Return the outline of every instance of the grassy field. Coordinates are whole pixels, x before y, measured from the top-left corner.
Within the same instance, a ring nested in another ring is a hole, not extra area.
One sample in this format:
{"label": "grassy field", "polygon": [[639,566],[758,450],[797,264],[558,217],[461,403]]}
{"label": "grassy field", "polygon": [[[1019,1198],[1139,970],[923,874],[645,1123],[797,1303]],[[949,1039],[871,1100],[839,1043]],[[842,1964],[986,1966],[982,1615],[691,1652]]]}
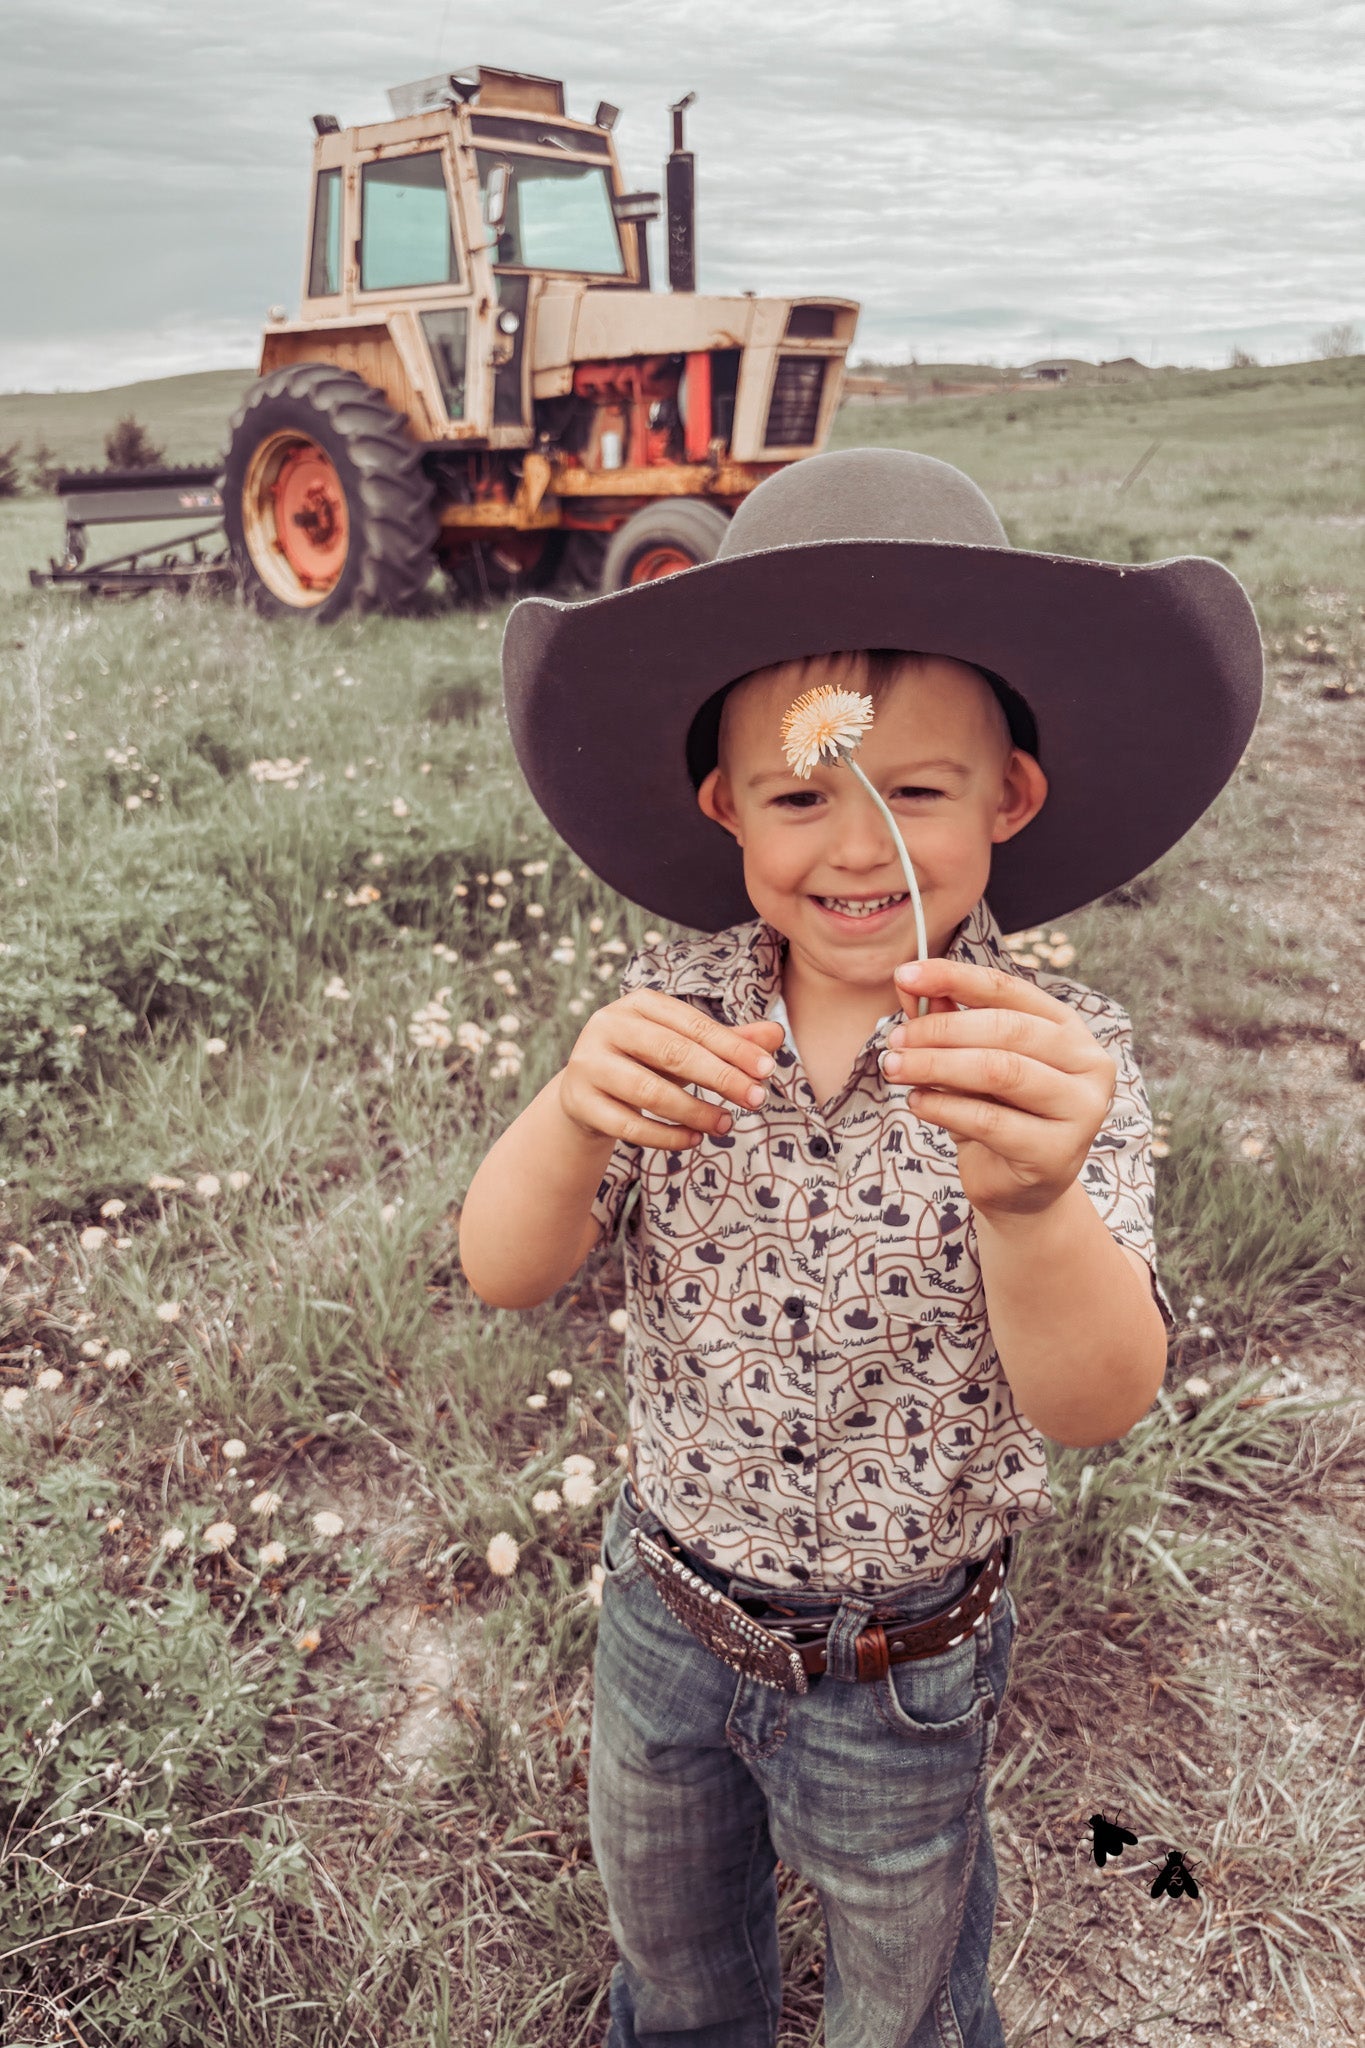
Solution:
{"label": "grassy field", "polygon": [[[36,2042],[598,2048],[612,1951],[586,1827],[586,1772],[599,1538],[625,1435],[619,1259],[604,1248],[553,1302],[527,1314],[490,1310],[463,1285],[454,1242],[460,1195],[492,1139],[556,1070],[653,921],[590,877],[536,811],[509,748],[497,677],[503,610],[340,622],[267,624],[229,602],[158,597],[104,606],[24,585],[60,537],[51,499],[0,505],[0,704],[10,745],[0,804],[0,1461],[4,1530],[0,2041]],[[1119,1445],[1050,1453],[1058,1515],[1024,1542],[1015,1588],[1023,1624],[991,1781],[1002,1889],[993,1972],[1010,2042],[1344,2041],[1365,2014],[1365,1803],[1359,1702],[1365,1663],[1359,1403],[1365,1314],[1362,901],[1365,626],[1360,587],[1363,359],[928,404],[845,406],[836,442],[913,445],[961,465],[990,493],[1015,544],[1134,562],[1190,551],[1226,560],[1254,595],[1269,652],[1265,715],[1239,774],[1195,830],[1138,883],[1038,938],[1077,947],[1074,972],[1130,1007],[1161,1137],[1156,1223],[1163,1274],[1181,1319],[1159,1404]],[[819,1903],[783,1870],[784,2048],[822,2042]],[[213,454],[226,374],[149,388],[133,407],[180,459]],[[81,396],[0,403],[0,435],[93,461],[111,418]],[[1087,1817],[1101,1806],[1140,1835],[1121,1867],[1089,1864]],[[1174,1845],[1200,1878],[1200,1901],[1151,1900],[1147,1886]],[[500,1532],[519,1547],[506,1577],[486,1557]]]}

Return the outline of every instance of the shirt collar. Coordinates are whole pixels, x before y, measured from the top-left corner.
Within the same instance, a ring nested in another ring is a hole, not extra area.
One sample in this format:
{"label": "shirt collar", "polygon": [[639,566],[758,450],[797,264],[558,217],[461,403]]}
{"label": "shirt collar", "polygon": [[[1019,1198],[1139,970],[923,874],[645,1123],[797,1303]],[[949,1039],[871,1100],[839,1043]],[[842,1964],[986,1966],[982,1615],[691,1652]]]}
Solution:
{"label": "shirt collar", "polygon": [[[729,927],[697,945],[670,978],[670,993],[697,995],[718,1005],[724,1021],[734,1026],[766,1017],[781,992],[782,970],[788,943],[786,936],[762,918]],[[962,921],[944,957],[1018,973],[984,894]]]}

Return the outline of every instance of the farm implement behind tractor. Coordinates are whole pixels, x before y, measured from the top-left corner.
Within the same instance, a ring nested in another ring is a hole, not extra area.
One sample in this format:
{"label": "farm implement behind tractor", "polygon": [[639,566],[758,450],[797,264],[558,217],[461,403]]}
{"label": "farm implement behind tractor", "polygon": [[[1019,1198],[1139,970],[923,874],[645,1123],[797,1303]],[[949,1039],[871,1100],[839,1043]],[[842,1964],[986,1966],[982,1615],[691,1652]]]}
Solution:
{"label": "farm implement behind tractor", "polygon": [[[603,101],[590,122],[566,116],[561,82],[482,66],[390,90],[391,120],[343,129],[334,116],[317,115],[300,318],[271,312],[256,380],[232,421],[222,468],[63,477],[68,557],[31,579],[108,591],[235,577],[263,612],[332,619],[351,609],[400,610],[414,601],[439,563],[461,595],[487,600],[554,585],[612,591],[711,559],[735,507],[764,476],[825,446],[859,309],[855,301],[698,294],[695,288],[694,156],[682,146],[686,97],[676,103],[666,176],[669,291],[652,289],[646,223],[660,215],[659,193],[626,191],[612,137],[619,110]],[[185,513],[221,511],[220,551],[204,553],[213,526],[85,566],[89,525],[164,520],[178,493]]]}

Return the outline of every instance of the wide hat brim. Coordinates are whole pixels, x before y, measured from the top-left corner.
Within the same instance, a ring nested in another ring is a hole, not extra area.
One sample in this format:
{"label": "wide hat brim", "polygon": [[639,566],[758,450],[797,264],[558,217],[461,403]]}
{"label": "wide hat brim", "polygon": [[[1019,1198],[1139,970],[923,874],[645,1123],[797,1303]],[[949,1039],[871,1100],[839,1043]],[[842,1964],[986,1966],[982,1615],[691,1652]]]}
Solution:
{"label": "wide hat brim", "polygon": [[1238,579],[1216,559],[1188,556],[1136,566],[996,546],[927,540],[843,538],[768,547],[726,557],[579,604],[529,596],[510,613],[502,648],[504,702],[513,744],[533,796],[557,832],[596,876],[652,914],[707,933],[755,918],[736,840],[698,807],[687,764],[686,735],[701,704],[730,681],[771,663],[846,649],[896,647],[948,655],[995,671],[1029,702],[1050,791],[1040,811],[1014,838],[994,846],[986,899],[1005,933],[1056,920],[1139,875],[1187,833],[1235,773],[1255,725],[1262,697],[1263,653],[1253,606]]}

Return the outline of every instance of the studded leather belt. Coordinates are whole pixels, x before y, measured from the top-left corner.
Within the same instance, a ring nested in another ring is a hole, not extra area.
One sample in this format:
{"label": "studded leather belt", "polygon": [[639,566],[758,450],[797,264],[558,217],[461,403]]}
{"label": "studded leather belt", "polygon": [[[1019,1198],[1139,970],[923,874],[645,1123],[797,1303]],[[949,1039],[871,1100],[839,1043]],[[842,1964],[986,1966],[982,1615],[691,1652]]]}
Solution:
{"label": "studded leather belt", "polygon": [[[635,1529],[636,1552],[664,1602],[682,1623],[722,1662],[762,1684],[798,1695],[809,1691],[809,1680],[826,1672],[829,1622],[762,1623],[693,1570],[682,1547],[663,1530],[658,1540]],[[1006,1534],[981,1563],[972,1567],[968,1585],[946,1609],[920,1618],[885,1624],[878,1620],[865,1626],[855,1641],[857,1681],[866,1682],[883,1677],[892,1663],[929,1657],[958,1644],[979,1625],[1003,1589],[1012,1554],[1014,1537]]]}

